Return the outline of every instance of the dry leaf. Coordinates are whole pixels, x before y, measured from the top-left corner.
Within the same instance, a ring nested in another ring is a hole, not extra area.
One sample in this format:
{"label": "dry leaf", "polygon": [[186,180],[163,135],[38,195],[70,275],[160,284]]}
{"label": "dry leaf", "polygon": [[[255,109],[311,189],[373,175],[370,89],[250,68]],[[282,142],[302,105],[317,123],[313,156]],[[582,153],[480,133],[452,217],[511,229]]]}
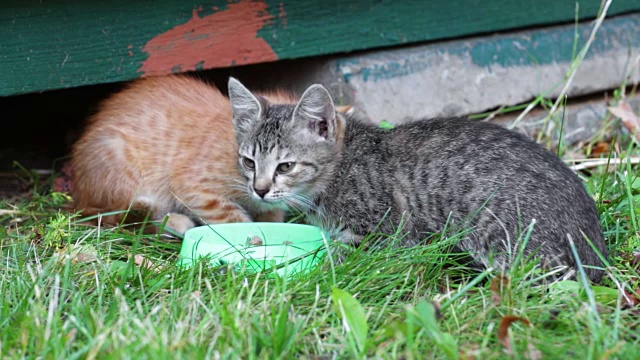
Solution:
{"label": "dry leaf", "polygon": [[86,253],[78,253],[74,259],[73,260],[74,262],[87,263],[92,262],[97,260],[96,256],[94,254]]}
{"label": "dry leaf", "polygon": [[134,256],[134,263],[139,266],[144,267],[148,269],[153,270],[157,272],[159,272],[163,267],[159,265],[156,265],[151,261],[143,256],[139,254],[138,254]]}
{"label": "dry leaf", "polygon": [[73,175],[73,171],[70,163],[67,163],[61,168],[59,176],[54,179],[53,191],[58,192],[65,193],[70,193],[73,189],[73,183],[72,179]]}
{"label": "dry leaf", "polygon": [[498,338],[499,342],[503,345],[506,351],[509,355],[513,355],[513,351],[512,349],[508,331],[511,324],[516,321],[520,321],[529,327],[530,323],[527,319],[515,316],[504,316],[501,321],[498,330]]}
{"label": "dry leaf", "polygon": [[248,241],[249,245],[256,246],[262,246],[263,244],[263,239],[258,236],[254,236]]}
{"label": "dry leaf", "polygon": [[481,352],[478,345],[476,344],[470,344],[464,351],[460,351],[458,355],[460,360],[474,360],[479,359]]}
{"label": "dry leaf", "polygon": [[501,301],[501,295],[503,290],[508,286],[509,282],[509,278],[501,275],[498,275],[491,280],[490,289],[491,287],[491,298],[494,304],[498,305]]}
{"label": "dry leaf", "polygon": [[437,321],[441,320],[442,318],[441,306],[438,301],[434,300],[432,301],[431,301],[434,307],[435,315]]}
{"label": "dry leaf", "polygon": [[610,151],[611,148],[609,143],[605,142],[598,142],[592,147],[591,152],[591,156],[597,158],[601,157],[603,155],[608,155]]}
{"label": "dry leaf", "polygon": [[530,342],[527,346],[527,351],[525,354],[525,358],[529,360],[539,360],[543,358],[542,352],[538,349]]}
{"label": "dry leaf", "polygon": [[77,329],[73,328],[65,335],[65,341],[69,343],[74,341],[77,333]]}
{"label": "dry leaf", "polygon": [[134,263],[139,266],[142,266],[144,262],[145,264],[146,259],[145,257],[139,254],[138,254],[134,256]]}
{"label": "dry leaf", "polygon": [[621,120],[630,133],[635,135],[636,139],[640,140],[640,118],[634,112],[630,105],[626,102],[620,101],[616,106],[612,107],[608,107],[608,109],[612,114],[621,119]]}
{"label": "dry leaf", "polygon": [[71,261],[75,263],[90,263],[98,260],[97,251],[92,245],[84,244],[78,245],[70,245],[70,249],[64,248],[57,252],[61,257],[69,253]]}
{"label": "dry leaf", "polygon": [[628,290],[623,290],[624,292],[623,300],[624,300],[626,306],[629,308],[637,306],[640,304],[640,287],[637,287],[634,292],[626,291]]}
{"label": "dry leaf", "polygon": [[635,252],[634,250],[633,254],[633,258],[631,262],[631,264],[635,266],[636,265],[640,265],[640,252]]}

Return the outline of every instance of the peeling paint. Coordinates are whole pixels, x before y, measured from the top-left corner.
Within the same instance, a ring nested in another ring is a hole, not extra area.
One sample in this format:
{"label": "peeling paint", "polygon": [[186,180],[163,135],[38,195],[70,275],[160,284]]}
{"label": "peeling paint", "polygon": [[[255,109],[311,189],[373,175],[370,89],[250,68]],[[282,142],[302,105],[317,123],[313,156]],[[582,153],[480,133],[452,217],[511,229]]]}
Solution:
{"label": "peeling paint", "polygon": [[272,61],[278,60],[277,55],[266,41],[258,36],[258,31],[272,22],[273,18],[267,11],[268,5],[263,1],[242,0],[212,14],[200,17],[201,7],[193,10],[192,18],[183,24],[178,25],[148,41],[142,50],[149,55],[138,71],[143,76],[161,75],[180,69],[180,71],[189,71]]}
{"label": "peeling paint", "polygon": [[284,29],[288,28],[287,27],[287,18],[285,9],[284,4],[285,3],[281,2],[279,4],[279,14],[278,16],[281,21],[282,27]]}

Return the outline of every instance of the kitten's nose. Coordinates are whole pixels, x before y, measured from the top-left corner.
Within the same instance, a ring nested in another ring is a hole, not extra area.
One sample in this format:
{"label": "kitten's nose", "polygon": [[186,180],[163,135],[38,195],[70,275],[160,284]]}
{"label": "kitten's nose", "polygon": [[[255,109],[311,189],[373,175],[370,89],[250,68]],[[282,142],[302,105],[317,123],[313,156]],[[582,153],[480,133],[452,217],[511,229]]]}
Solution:
{"label": "kitten's nose", "polygon": [[264,198],[264,196],[268,193],[270,189],[268,188],[255,188],[254,186],[254,190],[256,193],[260,198]]}

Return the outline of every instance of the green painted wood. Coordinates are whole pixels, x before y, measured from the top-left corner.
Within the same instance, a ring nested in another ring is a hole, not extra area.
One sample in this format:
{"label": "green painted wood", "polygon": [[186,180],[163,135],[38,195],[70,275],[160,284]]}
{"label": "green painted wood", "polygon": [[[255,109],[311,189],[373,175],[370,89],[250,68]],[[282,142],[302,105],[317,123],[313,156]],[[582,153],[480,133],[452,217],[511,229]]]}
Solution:
{"label": "green painted wood", "polygon": [[[524,27],[571,22],[575,20],[575,2],[551,0],[526,1],[494,0],[374,1],[256,0],[225,1],[181,0],[88,0],[80,2],[71,0],[3,0],[0,5],[0,96],[93,84],[127,80],[145,76],[257,63],[311,56],[338,53],[507,30]],[[615,0],[610,10],[611,15],[640,10],[640,0]],[[600,5],[597,0],[581,0],[578,18],[582,20],[594,18]]]}

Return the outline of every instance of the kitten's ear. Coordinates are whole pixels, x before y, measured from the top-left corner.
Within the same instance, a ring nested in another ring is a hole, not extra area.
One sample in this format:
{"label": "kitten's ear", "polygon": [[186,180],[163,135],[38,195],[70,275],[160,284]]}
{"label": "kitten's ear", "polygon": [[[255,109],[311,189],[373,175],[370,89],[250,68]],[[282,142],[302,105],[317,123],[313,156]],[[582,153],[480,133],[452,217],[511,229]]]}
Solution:
{"label": "kitten's ear", "polygon": [[228,83],[228,90],[230,102],[232,107],[233,119],[233,124],[236,130],[249,129],[254,122],[259,120],[262,111],[262,107],[260,102],[244,85],[234,78],[230,76]]}
{"label": "kitten's ear", "polygon": [[336,109],[330,94],[326,88],[318,84],[313,84],[302,95],[293,113],[293,120],[296,126],[304,126],[305,130],[323,139],[337,140],[341,127],[342,118],[336,115]]}

